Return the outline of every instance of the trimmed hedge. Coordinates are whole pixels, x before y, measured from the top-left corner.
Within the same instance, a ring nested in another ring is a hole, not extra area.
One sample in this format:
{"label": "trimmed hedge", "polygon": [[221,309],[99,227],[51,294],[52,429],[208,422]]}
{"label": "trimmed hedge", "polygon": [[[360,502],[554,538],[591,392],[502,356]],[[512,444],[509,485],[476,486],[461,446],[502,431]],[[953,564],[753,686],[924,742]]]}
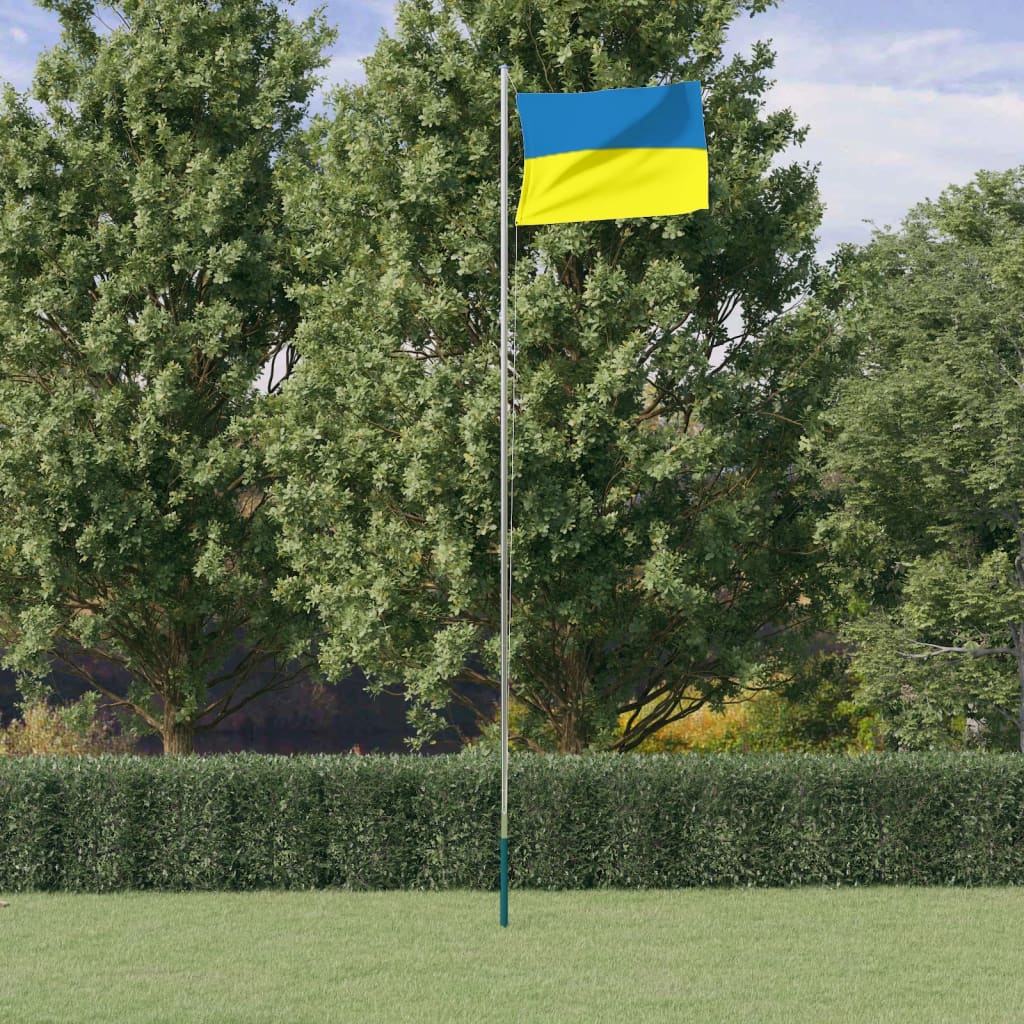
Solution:
{"label": "trimmed hedge", "polygon": [[[854,757],[819,755],[605,755],[566,757],[516,754],[510,772],[511,884],[521,888],[748,886],[887,884],[999,885],[1024,883],[1024,758],[1013,755],[885,755]],[[498,882],[499,766],[495,756],[399,757],[236,755],[201,758],[27,758],[0,761],[0,891],[43,890],[346,888],[495,888]]]}

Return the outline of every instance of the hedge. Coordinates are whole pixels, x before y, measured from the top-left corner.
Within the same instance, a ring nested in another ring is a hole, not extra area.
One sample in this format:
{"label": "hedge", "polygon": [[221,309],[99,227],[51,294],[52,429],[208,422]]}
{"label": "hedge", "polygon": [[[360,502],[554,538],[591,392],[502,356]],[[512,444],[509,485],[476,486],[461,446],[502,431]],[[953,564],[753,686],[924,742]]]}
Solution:
{"label": "hedge", "polygon": [[[601,755],[570,757],[516,754],[510,772],[511,883],[518,888],[761,886],[884,884],[1002,885],[1024,883],[1024,757],[1013,755]],[[215,890],[322,888],[387,889],[495,888],[498,882],[499,766],[494,756],[400,757],[238,755],[182,758],[98,757],[0,760],[0,891],[38,890],[103,891],[132,889]]]}

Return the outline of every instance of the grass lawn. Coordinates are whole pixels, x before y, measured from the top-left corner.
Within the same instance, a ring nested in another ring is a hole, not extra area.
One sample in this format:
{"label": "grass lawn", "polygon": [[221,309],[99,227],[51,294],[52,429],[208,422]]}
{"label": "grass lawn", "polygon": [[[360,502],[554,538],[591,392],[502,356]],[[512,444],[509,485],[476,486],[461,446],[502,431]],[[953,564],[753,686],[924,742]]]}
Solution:
{"label": "grass lawn", "polygon": [[303,892],[84,895],[12,894],[0,912],[0,1020],[7,1024],[178,1024],[283,1024],[431,1022],[591,1024],[833,1022],[981,1024],[1024,1020],[1020,938],[1024,925],[1024,889],[858,889],[511,892],[509,929],[497,927],[498,894]]}

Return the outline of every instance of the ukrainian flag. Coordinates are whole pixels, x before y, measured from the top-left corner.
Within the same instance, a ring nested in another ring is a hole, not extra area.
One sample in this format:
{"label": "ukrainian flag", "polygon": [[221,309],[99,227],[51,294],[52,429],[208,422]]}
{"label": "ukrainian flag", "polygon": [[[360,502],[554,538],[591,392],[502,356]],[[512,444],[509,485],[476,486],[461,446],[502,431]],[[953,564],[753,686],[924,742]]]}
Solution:
{"label": "ukrainian flag", "polygon": [[708,163],[699,82],[685,82],[666,86],[618,89],[581,93],[519,93],[517,103],[524,140],[524,179],[515,223],[525,225],[672,215],[708,208]]}

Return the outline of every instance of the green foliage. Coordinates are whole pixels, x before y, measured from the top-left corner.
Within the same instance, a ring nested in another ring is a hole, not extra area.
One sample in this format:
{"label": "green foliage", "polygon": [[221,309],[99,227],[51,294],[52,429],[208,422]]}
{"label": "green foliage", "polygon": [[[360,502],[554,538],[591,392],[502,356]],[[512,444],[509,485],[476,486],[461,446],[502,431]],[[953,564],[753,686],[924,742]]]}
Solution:
{"label": "green foliage", "polygon": [[744,751],[766,751],[860,753],[884,749],[886,744],[885,731],[880,719],[860,704],[857,693],[859,679],[850,673],[846,656],[826,653],[813,657],[800,666],[800,671],[777,690],[760,693],[750,704],[749,716],[743,728],[736,732],[736,749]]}
{"label": "green foliage", "polygon": [[[571,91],[696,79],[703,82],[711,167],[711,211],[686,217],[552,226],[516,232],[515,412],[512,665],[516,698],[528,711],[526,738],[546,737],[563,752],[608,745],[627,750],[665,722],[683,699],[721,701],[786,659],[786,645],[812,617],[798,599],[816,592],[808,489],[797,445],[834,372],[834,354],[817,332],[815,312],[783,323],[779,313],[809,286],[819,205],[813,169],[778,158],[804,136],[791,112],[763,112],[772,55],[765,45],[725,61],[721,51],[730,22],[766,4],[602,0],[583,6],[567,0],[419,0],[398,5],[396,28],[368,59],[366,84],[335,93],[333,121],[318,125],[311,140],[322,174],[292,178],[288,215],[305,231],[301,256],[324,280],[295,292],[304,316],[295,343],[303,358],[281,399],[269,456],[285,477],[273,492],[294,577],[280,587],[296,607],[315,606],[327,625],[321,663],[333,676],[358,663],[380,687],[406,685],[421,741],[429,738],[458,678],[493,684],[497,673],[499,162],[497,67],[506,61],[519,91]],[[523,155],[513,121],[510,192],[518,189]],[[617,716],[633,710],[626,732],[616,735]]]}
{"label": "green foliage", "polygon": [[856,644],[855,670],[865,679],[860,698],[880,712],[903,747],[962,745],[966,720],[998,746],[1017,722],[1024,743],[1024,471],[1020,454],[1024,441],[1024,351],[1020,345],[1024,297],[1024,167],[1001,174],[981,173],[971,185],[949,188],[938,201],[915,207],[898,232],[879,232],[845,270],[846,302],[836,311],[835,326],[858,351],[858,369],[842,384],[821,449],[826,480],[839,503],[820,531],[832,551],[846,639]]}
{"label": "green foliage", "polygon": [[[54,659],[65,659],[102,693],[106,676],[87,667],[99,661],[125,669],[132,677],[131,707],[177,753],[190,750],[193,730],[212,725],[239,705],[250,670],[260,669],[271,686],[283,685],[308,642],[309,623],[285,613],[270,594],[281,568],[265,503],[267,472],[258,451],[259,412],[267,400],[253,389],[264,363],[290,341],[298,314],[284,291],[293,272],[274,162],[293,145],[328,37],[319,18],[296,25],[269,0],[192,4],[169,0],[123,0],[111,31],[98,33],[95,0],[49,0],[63,23],[62,42],[40,58],[31,97],[6,89],[0,102],[0,642],[6,664],[26,676],[43,676]],[[240,663],[232,654],[244,637],[250,652]]]}
{"label": "green foliage", "polygon": [[[1024,760],[1008,756],[927,754],[850,757],[822,755],[592,755],[578,757],[521,754],[511,761],[510,810],[513,884],[520,888],[662,888],[723,885],[1020,884],[1024,881],[1020,810],[1024,796]],[[0,890],[238,889],[347,887],[353,889],[496,888],[498,879],[499,762],[494,755],[474,753],[434,758],[382,757],[44,758],[0,760]]]}

